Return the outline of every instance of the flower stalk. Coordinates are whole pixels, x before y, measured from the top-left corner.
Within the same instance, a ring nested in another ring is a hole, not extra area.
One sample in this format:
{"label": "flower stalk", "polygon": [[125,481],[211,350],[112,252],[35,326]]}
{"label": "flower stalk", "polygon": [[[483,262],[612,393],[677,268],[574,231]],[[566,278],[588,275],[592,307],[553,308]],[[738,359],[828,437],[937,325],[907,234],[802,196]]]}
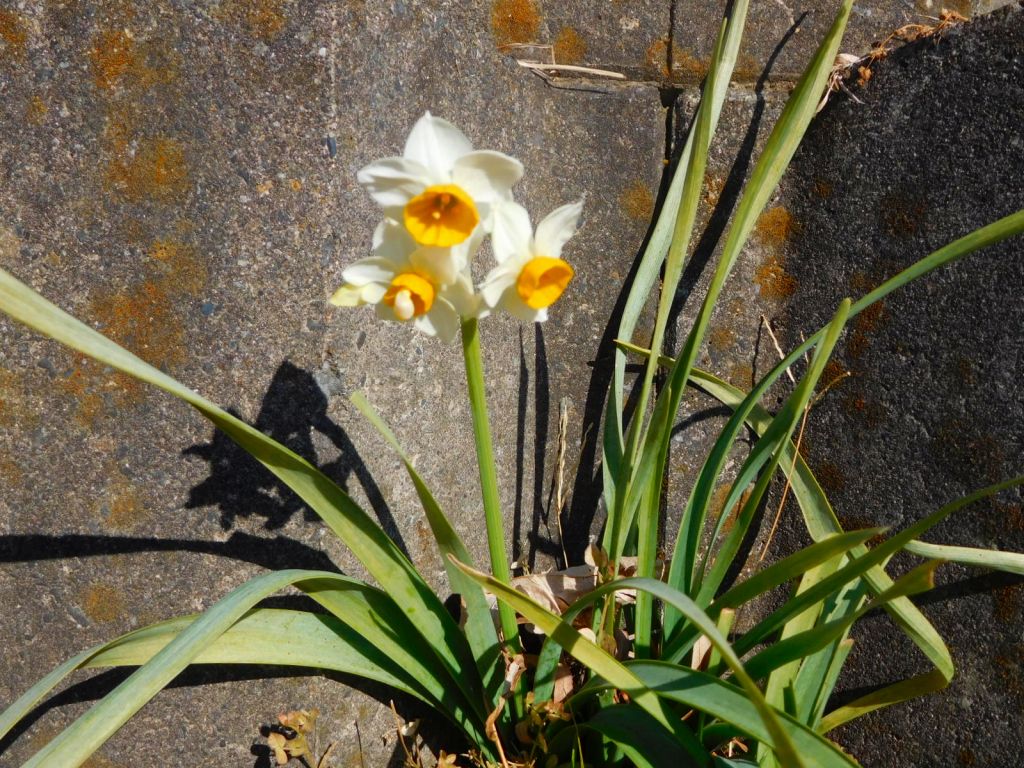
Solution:
{"label": "flower stalk", "polygon": [[[486,398],[477,318],[465,318],[462,323],[462,343],[478,464],[488,546],[492,572],[495,578],[507,585],[511,585],[511,573],[505,547],[503,523]],[[501,631],[506,644],[513,653],[519,650],[518,627],[514,610],[504,602],[498,602]]]}

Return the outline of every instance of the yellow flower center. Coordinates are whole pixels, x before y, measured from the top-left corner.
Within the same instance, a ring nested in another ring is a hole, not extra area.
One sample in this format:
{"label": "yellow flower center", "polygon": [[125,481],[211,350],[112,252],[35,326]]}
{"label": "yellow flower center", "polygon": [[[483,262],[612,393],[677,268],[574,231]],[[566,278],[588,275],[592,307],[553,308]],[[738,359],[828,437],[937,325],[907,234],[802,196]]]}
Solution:
{"label": "yellow flower center", "polygon": [[517,279],[516,286],[517,293],[526,305],[533,309],[546,308],[558,300],[575,274],[572,267],[562,259],[549,257],[536,257],[528,262],[521,271]]}
{"label": "yellow flower center", "polygon": [[392,308],[397,319],[404,321],[423,315],[429,311],[433,303],[436,291],[432,283],[415,273],[403,273],[395,276],[382,299],[384,303]]}
{"label": "yellow flower center", "polygon": [[459,186],[449,184],[428,187],[424,192],[410,200],[404,208],[404,224],[416,242],[422,245],[441,247],[449,247],[461,243],[467,239],[481,219],[473,201]]}

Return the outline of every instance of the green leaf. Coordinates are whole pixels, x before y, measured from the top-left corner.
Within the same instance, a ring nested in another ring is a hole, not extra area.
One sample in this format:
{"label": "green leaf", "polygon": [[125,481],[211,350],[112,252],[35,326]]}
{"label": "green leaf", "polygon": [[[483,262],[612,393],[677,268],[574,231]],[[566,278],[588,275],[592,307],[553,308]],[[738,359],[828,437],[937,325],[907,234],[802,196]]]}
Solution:
{"label": "green leaf", "polygon": [[[824,493],[805,462],[795,450],[795,446],[789,445],[784,460],[785,466],[792,466],[794,455],[796,459],[795,469],[790,476],[793,493],[800,507],[809,533],[815,541],[843,531]],[[910,600],[902,599],[887,603],[886,609],[931,661],[951,680],[953,672],[953,664],[947,648],[935,629]],[[771,421],[771,416],[754,401],[754,394],[761,391],[764,380],[747,396],[736,388],[704,371],[694,370],[691,383],[735,410],[733,419],[742,415],[742,421],[758,435],[763,434]],[[864,576],[873,592],[877,594],[892,586],[892,581],[880,566],[869,570]],[[867,552],[866,548],[858,547],[850,551],[850,556],[858,557]],[[1024,216],[1021,216],[1022,231],[1024,231]],[[728,427],[723,432],[723,436],[732,429]]]}
{"label": "green leaf", "polygon": [[[739,502],[743,489],[760,472],[753,489],[743,506],[732,529],[727,535],[716,553],[714,562],[699,581],[695,579],[692,586],[699,587],[697,599],[698,604],[707,604],[714,597],[733,562],[777,467],[790,444],[790,438],[812,397],[818,381],[846,322],[850,301],[843,300],[819,345],[810,366],[781,410],[761,436],[742,468],[726,500],[721,517],[712,538],[713,545],[721,532],[726,512]],[[710,549],[704,560],[705,568],[712,554]],[[767,464],[762,473],[761,466]]]}
{"label": "green leaf", "polygon": [[592,730],[618,745],[637,768],[677,768],[691,764],[690,757],[661,725],[644,710],[631,704],[619,704],[602,708],[591,716],[579,719],[576,725],[562,730],[549,743],[549,754],[561,755],[570,750],[580,739],[578,730]]}
{"label": "green leaf", "polygon": [[453,564],[450,557],[474,567],[472,557],[426,484],[386,423],[360,391],[351,395],[350,400],[400,457],[414,485],[439,550],[452,590],[460,595],[465,605],[466,619],[464,630],[475,657],[480,678],[485,681],[488,701],[494,705],[499,686],[504,682],[499,663],[500,648],[492,616],[483,589]]}
{"label": "green leaf", "polygon": [[[352,604],[348,596],[366,597],[376,591],[346,577],[327,572],[288,570],[262,575],[237,588],[202,615],[193,620],[151,656],[147,662],[42,749],[26,764],[26,768],[53,766],[72,768],[81,764],[148,701],[186,667],[215,644],[230,628],[245,617],[256,603],[286,586],[295,585],[329,608],[342,609]],[[481,723],[473,718],[441,682],[415,677],[420,684],[420,698],[424,689],[434,688],[442,710],[466,729],[468,735],[482,745],[486,744]],[[94,662],[110,650],[108,660],[130,651],[133,641],[131,635],[85,656],[76,657],[74,666],[64,665],[58,670],[65,675],[75,668]],[[151,643],[160,632],[155,627],[134,634],[134,642]],[[28,698],[46,694],[37,685],[11,708],[23,712]],[[387,621],[387,596],[379,593],[381,599],[373,606]],[[59,681],[52,675],[45,679],[52,685]],[[392,645],[402,646],[407,638],[401,638]],[[408,672],[415,676],[415,668]]]}
{"label": "green leaf", "polygon": [[[613,685],[627,692],[635,703],[646,710],[671,731],[676,730],[650,691],[619,662],[602,649],[582,636],[567,621],[553,614],[524,595],[480,573],[460,565],[471,576],[487,586],[499,599],[505,601],[579,661]],[[673,605],[704,633],[732,670],[761,718],[775,750],[787,764],[795,767],[803,765],[788,736],[777,719],[777,714],[765,701],[763,695],[746,672],[739,658],[713,622],[690,598],[660,582],[649,578],[625,578],[603,585],[575,603],[565,615],[570,617],[586,603],[590,603],[620,589],[646,590],[668,605]]]}
{"label": "green leaf", "polygon": [[[666,196],[640,261],[624,306],[617,337],[625,339],[632,338],[641,314],[651,295],[672,241],[683,196],[684,182],[690,173],[689,169],[694,156],[697,131],[691,129],[682,150]],[[620,476],[625,490],[634,458],[631,454],[626,464],[626,449],[623,435],[624,387],[626,356],[616,349],[612,377],[604,420],[602,472],[604,476],[604,490],[609,519],[605,531],[616,531],[621,510],[618,500]],[[747,0],[735,4],[726,22],[724,43],[712,62],[720,67],[723,74],[715,80],[713,88],[705,88],[698,116],[704,109],[710,114],[709,137],[714,134],[728,90],[730,75],[735,66],[745,23]],[[637,412],[637,421],[643,420],[643,413]],[[605,539],[606,550],[610,539]]]}
{"label": "green leaf", "polygon": [[[652,476],[660,471],[657,457],[666,456],[672,427],[684,390],[710,322],[715,304],[761,212],[773,193],[815,114],[818,103],[827,83],[852,5],[852,0],[844,0],[828,33],[818,47],[811,61],[794,89],[768,139],[741,198],[724,244],[722,254],[694,324],[668,376],[669,380],[652,419],[651,440],[645,446],[641,466],[646,462],[648,469],[638,472],[639,483],[660,482]],[[696,563],[696,553],[703,530],[706,505],[683,520],[673,555],[669,582],[678,585],[688,594],[694,591],[691,578],[685,571]],[[672,631],[678,622],[678,613],[668,610],[665,620],[666,627]]]}
{"label": "green leaf", "polygon": [[486,716],[475,663],[465,638],[438,598],[395,544],[365,512],[339,487],[307,461],[239,419],[233,416],[58,308],[4,271],[0,269],[0,309],[15,319],[100,362],[156,386],[189,403],[277,476],[323,519],[402,609],[410,626],[416,628],[430,643],[431,653],[439,659],[459,686],[476,690],[473,700],[482,718]]}
{"label": "green leaf", "polygon": [[[766,744],[772,744],[772,734],[767,730],[758,710],[743,690],[705,672],[657,661],[641,660],[626,662],[625,666],[656,694],[730,724],[749,737]],[[849,768],[858,764],[824,737],[787,715],[776,711],[775,716],[789,738],[808,764],[818,768]]]}
{"label": "green leaf", "polygon": [[1001,571],[1018,575],[1024,575],[1024,554],[1020,553],[978,548],[933,544],[915,540],[910,542],[903,548],[908,552],[926,558],[934,558]]}
{"label": "green leaf", "polygon": [[[423,685],[380,649],[335,616],[304,611],[276,609],[253,609],[197,654],[191,664],[241,664],[291,666],[332,671],[355,675],[382,683],[434,705],[436,697],[423,691]],[[196,620],[197,614],[161,622],[123,636],[99,648],[79,669],[130,666],[139,666],[146,663]]]}
{"label": "green leaf", "polygon": [[[909,541],[935,526],[951,514],[966,506],[1009,488],[1024,484],[1024,476],[1019,476],[986,487],[950,503],[901,531],[840,568],[833,574],[793,598],[745,633],[735,644],[738,652],[742,654],[751,649],[790,618],[813,606],[848,582],[865,574],[875,566],[887,561]],[[885,589],[892,589],[892,584]]]}
{"label": "green leaf", "polygon": [[[708,104],[698,109],[694,131],[696,136],[694,148],[688,160],[682,195],[664,268],[663,280],[650,348],[661,351],[665,332],[689,250],[701,195],[714,124],[714,112]],[[654,577],[661,507],[660,473],[643,490],[637,523],[637,559],[636,574],[641,577]],[[704,92],[710,95],[717,91],[719,82],[730,80],[734,59],[729,58],[731,39],[726,35],[730,27],[741,31],[745,21],[748,0],[741,0],[733,7],[733,17],[723,22],[711,59],[710,69],[704,85]],[[631,423],[627,439],[626,456],[631,473],[635,465],[637,452],[642,437],[644,417],[657,366],[656,360],[651,360],[645,368],[635,409],[636,416]],[[634,613],[634,651],[639,658],[651,654],[651,637],[654,621],[654,607],[649,594],[642,592],[637,595]],[[610,532],[612,558],[620,555],[621,530]],[[613,517],[613,522],[620,523],[626,519],[622,514]],[[737,47],[740,36],[737,32],[735,36]]]}
{"label": "green leaf", "polygon": [[206,647],[238,620],[261,599],[287,586],[303,580],[328,574],[312,571],[287,570],[260,576],[237,588],[179,634],[174,640],[153,656],[149,663],[141,667],[39,751],[25,764],[24,768],[43,766],[74,768],[80,765],[149,700],[170,682]]}
{"label": "green leaf", "polygon": [[811,655],[824,648],[832,642],[843,637],[852,625],[867,612],[899,597],[904,597],[927,591],[933,587],[934,570],[943,561],[929,561],[900,578],[892,587],[858,609],[839,618],[792,635],[772,644],[745,662],[748,673],[755,679],[761,678],[785,664]]}

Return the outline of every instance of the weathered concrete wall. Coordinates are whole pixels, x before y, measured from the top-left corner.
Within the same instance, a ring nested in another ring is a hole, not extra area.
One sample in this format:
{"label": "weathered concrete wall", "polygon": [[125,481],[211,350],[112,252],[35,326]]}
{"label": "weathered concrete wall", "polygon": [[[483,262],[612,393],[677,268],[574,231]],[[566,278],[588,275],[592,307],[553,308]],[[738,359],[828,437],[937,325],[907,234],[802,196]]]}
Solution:
{"label": "weathered concrete wall", "polygon": [[[441,566],[399,464],[342,396],[361,388],[389,420],[482,560],[484,549],[458,349],[373,321],[369,313],[328,311],[326,300],[347,263],[366,254],[377,211],[353,177],[365,162],[398,153],[410,125],[426,108],[458,123],[476,143],[521,157],[528,170],[518,192],[535,218],[587,192],[586,224],[566,253],[578,269],[574,287],[541,331],[500,318],[484,325],[484,342],[511,551],[541,567],[560,551],[555,524],[543,514],[552,475],[559,401],[566,400],[570,472],[582,442],[583,460],[567,526],[577,550],[596,517],[587,419],[600,411],[601,361],[611,337],[606,323],[643,238],[661,178],[667,125],[662,96],[670,82],[681,88],[674,131],[686,121],[719,14],[696,2],[535,3],[530,0],[311,3],[297,0],[234,0],[204,4],[67,1],[0,5],[0,265],[159,366],[315,460],[375,511],[433,582],[443,589]],[[188,410],[0,319],[0,641],[7,649],[0,701],[8,702],[70,653],[148,622],[205,607],[242,581],[268,568],[337,566],[358,575],[358,566],[298,504]],[[95,758],[93,766],[177,765],[182,757],[249,766],[257,727],[288,708],[320,706],[327,738],[340,738],[339,765],[383,764],[394,751],[390,714],[365,695],[343,693],[337,682],[311,677],[247,680],[205,671],[158,697]],[[732,153],[759,148],[792,80],[830,20],[832,2],[782,3],[754,2],[750,30],[708,175],[712,189],[729,191],[750,169]],[[735,277],[706,361],[738,383],[748,380],[760,314],[778,315],[787,305],[757,278],[786,223],[768,218]],[[30,732],[3,753],[3,764],[17,764],[86,708],[86,700],[110,688],[109,677],[73,691],[43,711]],[[859,51],[928,7],[877,2],[858,4],[845,50]],[[626,72],[626,84],[570,78],[552,87],[518,66],[503,51]],[[958,700],[955,694],[915,706],[911,720],[883,720],[899,734]],[[681,462],[695,463],[705,421],[680,444]],[[844,735],[873,765],[871,746],[853,732]],[[991,724],[988,738],[1013,730],[1013,722]],[[695,267],[686,281],[699,285],[704,273]]]}

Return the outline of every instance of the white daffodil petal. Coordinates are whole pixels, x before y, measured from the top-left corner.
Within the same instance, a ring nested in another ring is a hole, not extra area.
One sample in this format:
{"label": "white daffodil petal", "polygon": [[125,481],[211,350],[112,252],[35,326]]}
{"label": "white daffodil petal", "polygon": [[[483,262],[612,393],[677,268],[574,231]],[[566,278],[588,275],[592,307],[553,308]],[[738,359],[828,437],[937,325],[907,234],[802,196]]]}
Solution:
{"label": "white daffodil petal", "polygon": [[460,318],[454,307],[446,301],[442,299],[436,301],[429,312],[422,316],[417,318],[415,322],[415,327],[425,333],[437,336],[446,342],[451,341],[460,330]]}
{"label": "white daffodil petal", "polygon": [[421,163],[404,158],[389,158],[369,164],[357,173],[357,180],[368,192],[375,201],[391,216],[399,217],[403,208],[409,200],[422,192],[430,182],[430,173]]}
{"label": "white daffodil petal", "polygon": [[467,265],[464,252],[454,248],[420,247],[410,255],[409,262],[418,273],[426,277],[433,283],[439,285],[448,285],[454,282],[459,274]]}
{"label": "white daffodil petal", "polygon": [[480,287],[480,293],[485,303],[490,307],[496,307],[501,303],[503,294],[515,284],[519,272],[518,263],[506,262],[493,269],[488,273]]}
{"label": "white daffodil petal", "polygon": [[496,261],[500,264],[515,258],[529,255],[530,241],[532,233],[532,227],[528,212],[521,206],[515,203],[510,202],[497,205],[493,212],[491,239],[492,250]]}
{"label": "white daffodil petal", "polygon": [[452,283],[444,288],[441,295],[443,299],[451,304],[458,315],[465,317],[480,316],[481,304],[479,295],[474,292],[471,280],[466,274],[459,274]]}
{"label": "white daffodil petal", "polygon": [[378,304],[382,300],[388,289],[388,285],[383,283],[371,283],[362,287],[361,292],[363,302],[367,304]]}
{"label": "white daffodil petal", "polygon": [[489,201],[511,199],[511,189],[523,176],[524,168],[518,160],[502,153],[489,150],[478,150],[460,157],[454,164],[452,170],[452,181],[462,187],[476,200]]}
{"label": "white daffodil petal", "polygon": [[562,248],[569,238],[576,232],[579,218],[582,212],[583,199],[576,202],[559,207],[538,224],[534,242],[534,252],[539,255],[555,258],[560,257]]}
{"label": "white daffodil petal", "polygon": [[514,288],[505,292],[502,297],[500,307],[519,319],[528,322],[542,322],[547,319],[547,309],[533,309],[524,303]]}
{"label": "white daffodil petal", "polygon": [[399,266],[407,263],[411,254],[415,251],[418,246],[403,226],[392,220],[388,219],[378,226],[375,236],[374,256],[392,263],[397,271]]}
{"label": "white daffodil petal", "polygon": [[359,287],[365,286],[369,283],[389,283],[395,275],[394,263],[386,259],[370,257],[355,262],[343,271],[342,276],[346,283]]}
{"label": "white daffodil petal", "polygon": [[[442,175],[447,177],[456,160],[473,151],[472,144],[460,130],[447,121],[433,116],[428,111],[416,123],[409,135],[404,148],[403,157],[416,162],[428,169],[435,176]],[[433,183],[444,183],[445,179],[438,179]]]}
{"label": "white daffodil petal", "polygon": [[354,307],[359,306],[364,303],[362,296],[362,287],[346,284],[342,284],[332,295],[329,301],[332,305],[340,307]]}

